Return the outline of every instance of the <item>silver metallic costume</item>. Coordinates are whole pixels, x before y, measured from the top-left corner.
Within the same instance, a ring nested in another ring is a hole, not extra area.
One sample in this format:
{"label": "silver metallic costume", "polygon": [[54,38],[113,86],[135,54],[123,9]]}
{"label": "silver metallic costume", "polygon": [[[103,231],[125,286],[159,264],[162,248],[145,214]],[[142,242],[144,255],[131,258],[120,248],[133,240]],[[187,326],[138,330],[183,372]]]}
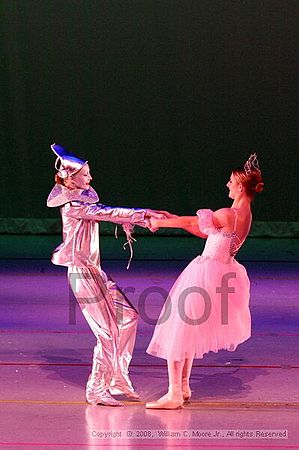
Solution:
{"label": "silver metallic costume", "polygon": [[[68,267],[68,274],[69,282],[84,316],[97,339],[97,343],[94,349],[92,371],[89,377],[86,388],[86,397],[88,402],[92,404],[99,403],[114,406],[122,405],[109,394],[123,394],[132,398],[138,398],[138,394],[134,390],[128,374],[128,367],[131,359],[136,336],[137,320],[137,312],[115,283],[102,269],[100,263],[99,240],[99,221],[107,221],[122,225],[130,242],[133,224],[137,224],[143,227],[147,227],[149,222],[146,216],[148,210],[140,209],[133,209],[105,206],[98,203],[99,199],[94,189],[90,187],[85,191],[78,189],[70,190],[62,184],[56,184],[49,195],[47,202],[48,207],[60,207],[63,229],[63,243],[53,252],[52,263]],[[82,160],[69,153],[61,147],[53,144],[52,149],[59,158],[61,163],[58,174],[62,179],[79,171],[87,161]]]}

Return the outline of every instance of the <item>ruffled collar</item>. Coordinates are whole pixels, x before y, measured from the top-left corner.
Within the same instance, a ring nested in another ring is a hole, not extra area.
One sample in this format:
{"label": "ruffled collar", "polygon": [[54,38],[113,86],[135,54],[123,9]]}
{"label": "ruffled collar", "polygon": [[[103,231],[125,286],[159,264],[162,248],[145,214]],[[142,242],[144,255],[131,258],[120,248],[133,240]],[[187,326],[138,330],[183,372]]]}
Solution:
{"label": "ruffled collar", "polygon": [[91,204],[96,203],[100,200],[95,190],[90,186],[88,190],[83,190],[79,189],[71,190],[60,184],[55,184],[55,185],[49,195],[47,201],[47,207],[56,207],[61,206],[72,201],[80,201]]}

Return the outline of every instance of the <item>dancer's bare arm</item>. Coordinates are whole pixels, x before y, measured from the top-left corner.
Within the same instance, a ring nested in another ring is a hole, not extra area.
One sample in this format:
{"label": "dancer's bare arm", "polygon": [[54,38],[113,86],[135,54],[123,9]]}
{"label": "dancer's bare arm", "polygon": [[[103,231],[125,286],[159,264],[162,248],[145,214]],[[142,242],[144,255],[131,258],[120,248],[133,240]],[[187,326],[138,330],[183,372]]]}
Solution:
{"label": "dancer's bare arm", "polygon": [[151,224],[153,228],[159,228],[163,227],[170,228],[181,228],[197,236],[202,238],[206,238],[207,236],[199,230],[198,221],[198,216],[178,216],[176,217],[172,217],[165,219],[151,219]]}

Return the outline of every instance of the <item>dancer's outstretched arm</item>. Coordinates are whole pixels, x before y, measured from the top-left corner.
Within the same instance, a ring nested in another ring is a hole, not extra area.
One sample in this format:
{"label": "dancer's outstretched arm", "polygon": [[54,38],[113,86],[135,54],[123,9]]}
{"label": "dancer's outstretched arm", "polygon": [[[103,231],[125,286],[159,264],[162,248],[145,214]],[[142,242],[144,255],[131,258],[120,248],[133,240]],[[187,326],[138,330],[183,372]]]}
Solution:
{"label": "dancer's outstretched arm", "polygon": [[199,237],[203,238],[207,238],[207,235],[203,233],[199,230],[198,221],[198,216],[176,216],[163,219],[150,219],[152,228],[159,228],[163,227],[172,228],[181,228]]}

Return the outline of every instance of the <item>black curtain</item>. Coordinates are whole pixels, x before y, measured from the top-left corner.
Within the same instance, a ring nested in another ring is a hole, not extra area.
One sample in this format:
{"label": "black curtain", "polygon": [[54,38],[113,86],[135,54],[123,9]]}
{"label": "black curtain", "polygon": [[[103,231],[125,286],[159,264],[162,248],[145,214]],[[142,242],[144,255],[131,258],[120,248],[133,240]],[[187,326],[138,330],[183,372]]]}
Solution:
{"label": "black curtain", "polygon": [[93,184],[105,204],[149,207],[169,210],[177,213],[192,214],[199,208],[217,208],[230,205],[225,186],[232,168],[244,164],[251,151],[258,151],[266,188],[255,200],[255,219],[263,221],[298,221],[297,191],[298,177],[298,95],[299,1],[286,0],[2,0],[0,4],[2,36],[1,91],[2,128],[1,139],[1,217],[47,218],[57,216],[57,212],[46,208],[45,200],[53,184],[55,158],[48,145],[56,142],[88,159],[94,179]]}

